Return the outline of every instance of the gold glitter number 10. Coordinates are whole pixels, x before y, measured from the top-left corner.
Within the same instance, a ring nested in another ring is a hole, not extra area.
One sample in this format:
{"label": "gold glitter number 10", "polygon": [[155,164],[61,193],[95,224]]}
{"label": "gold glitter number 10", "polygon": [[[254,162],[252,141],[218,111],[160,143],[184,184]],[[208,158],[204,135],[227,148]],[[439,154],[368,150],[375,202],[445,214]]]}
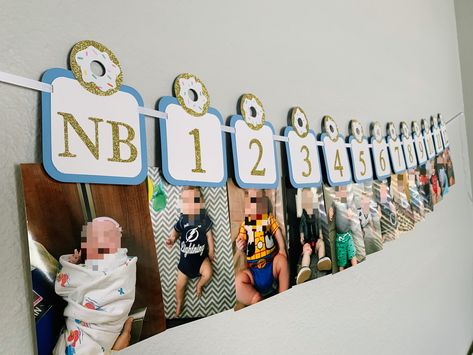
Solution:
{"label": "gold glitter number 10", "polygon": [[201,153],[200,140],[200,133],[198,129],[197,128],[190,131],[189,134],[190,135],[194,136],[195,159],[195,168],[191,170],[193,171],[191,172],[198,173],[206,173],[206,170],[202,169]]}
{"label": "gold glitter number 10", "polygon": [[254,138],[249,142],[249,150],[255,143],[258,148],[258,157],[256,162],[254,166],[251,171],[251,175],[256,176],[265,176],[266,169],[258,169],[258,166],[262,158],[263,152],[263,147],[261,143],[258,139]]}

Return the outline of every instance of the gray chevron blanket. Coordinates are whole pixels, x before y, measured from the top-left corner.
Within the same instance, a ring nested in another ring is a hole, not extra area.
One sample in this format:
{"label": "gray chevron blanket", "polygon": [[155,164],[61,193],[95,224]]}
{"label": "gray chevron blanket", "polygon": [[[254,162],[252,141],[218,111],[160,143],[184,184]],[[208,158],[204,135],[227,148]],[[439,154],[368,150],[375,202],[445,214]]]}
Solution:
{"label": "gray chevron blanket", "polygon": [[[212,222],[212,232],[215,245],[215,260],[212,264],[213,275],[210,281],[205,287],[201,298],[196,298],[195,287],[198,279],[189,280],[186,290],[183,309],[180,318],[192,318],[208,316],[234,307],[235,303],[234,273],[233,266],[233,253],[230,232],[227,193],[226,187],[216,188],[203,187],[201,191],[205,202],[205,207]],[[166,240],[180,216],[179,201],[182,187],[170,185],[163,178],[159,169],[151,166],[148,170],[148,185],[150,189],[150,210],[160,273],[165,313],[167,319],[175,318],[175,310],[176,302],[175,298],[177,265],[179,261],[179,247],[175,246],[169,250],[165,245]]]}

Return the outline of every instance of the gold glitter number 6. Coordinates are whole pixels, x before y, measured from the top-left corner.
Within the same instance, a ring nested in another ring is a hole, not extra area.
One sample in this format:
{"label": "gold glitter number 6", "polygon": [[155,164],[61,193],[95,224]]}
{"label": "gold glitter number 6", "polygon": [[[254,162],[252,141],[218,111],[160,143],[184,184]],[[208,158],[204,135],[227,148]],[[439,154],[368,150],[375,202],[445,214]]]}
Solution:
{"label": "gold glitter number 6", "polygon": [[309,159],[309,150],[307,146],[305,145],[303,145],[300,150],[301,154],[304,150],[306,152],[306,156],[304,159],[304,160],[307,164],[308,168],[308,171],[306,172],[302,172],[302,174],[304,177],[308,177],[312,174],[311,173],[312,168],[311,163]]}
{"label": "gold glitter number 6", "polygon": [[258,139],[254,138],[249,142],[249,148],[251,151],[251,148],[255,143],[258,148],[258,157],[256,162],[254,166],[251,171],[251,175],[256,176],[265,176],[266,170],[266,168],[262,169],[258,169],[258,166],[262,158],[263,152],[263,147],[261,143]]}
{"label": "gold glitter number 6", "polygon": [[380,166],[382,171],[385,171],[386,169],[386,162],[384,158],[383,153],[384,149],[383,148],[380,152],[379,157]]}
{"label": "gold glitter number 6", "polygon": [[339,170],[340,172],[341,177],[343,177],[343,166],[341,164],[340,153],[338,149],[337,148],[334,164],[334,170]]}
{"label": "gold glitter number 6", "polygon": [[192,172],[197,173],[206,173],[206,170],[202,169],[201,153],[200,140],[200,133],[198,129],[196,128],[189,132],[189,135],[192,135],[194,138],[195,158],[195,166],[196,166],[192,171]]}

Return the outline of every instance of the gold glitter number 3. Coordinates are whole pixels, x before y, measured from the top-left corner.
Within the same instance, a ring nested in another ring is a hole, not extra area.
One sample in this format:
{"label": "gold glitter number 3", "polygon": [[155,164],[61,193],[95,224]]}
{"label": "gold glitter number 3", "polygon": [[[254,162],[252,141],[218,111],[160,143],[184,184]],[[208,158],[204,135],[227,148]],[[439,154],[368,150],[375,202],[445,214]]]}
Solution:
{"label": "gold glitter number 3", "polygon": [[304,162],[306,162],[308,167],[308,171],[306,172],[302,172],[302,175],[305,177],[309,177],[311,174],[312,168],[311,163],[309,159],[309,150],[307,146],[305,145],[304,144],[301,148],[300,152],[302,153],[304,150],[306,154],[306,157],[304,158]]}
{"label": "gold glitter number 3", "polygon": [[192,135],[194,138],[195,158],[195,168],[191,170],[193,171],[191,172],[198,173],[206,173],[206,170],[202,169],[201,153],[200,140],[200,133],[198,129],[196,128],[189,132],[189,135]]}
{"label": "gold glitter number 3", "polygon": [[256,176],[265,176],[266,170],[266,168],[262,169],[258,169],[258,166],[262,158],[263,152],[263,147],[261,143],[258,139],[254,138],[249,142],[249,148],[251,151],[251,147],[255,144],[258,148],[258,157],[256,162],[254,166],[251,171],[251,175]]}
{"label": "gold glitter number 3", "polygon": [[340,174],[342,178],[343,176],[343,166],[341,164],[340,153],[338,149],[337,148],[334,164],[334,170],[336,170],[340,171]]}

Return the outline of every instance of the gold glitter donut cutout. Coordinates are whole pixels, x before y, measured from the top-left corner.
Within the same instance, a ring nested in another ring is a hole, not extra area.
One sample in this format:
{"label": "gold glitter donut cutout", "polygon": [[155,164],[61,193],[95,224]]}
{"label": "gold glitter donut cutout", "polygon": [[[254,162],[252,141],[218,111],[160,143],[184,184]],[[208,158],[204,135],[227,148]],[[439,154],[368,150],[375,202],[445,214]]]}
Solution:
{"label": "gold glitter donut cutout", "polygon": [[423,131],[427,131],[428,130],[428,126],[427,119],[421,119],[421,127]]}
{"label": "gold glitter donut cutout", "polygon": [[409,138],[409,129],[407,123],[404,121],[403,120],[400,124],[400,127],[401,133],[405,138]]}
{"label": "gold glitter donut cutout", "polygon": [[416,135],[418,138],[421,134],[419,125],[417,121],[413,121],[412,124],[412,130]]}
{"label": "gold glitter donut cutout", "polygon": [[[240,101],[240,111],[242,116],[248,127],[254,130],[259,130],[264,126],[265,120],[265,112],[262,104],[260,100],[254,95],[250,93],[242,94]],[[256,114],[257,115],[253,115],[252,107]]]}
{"label": "gold glitter donut cutout", "polygon": [[363,142],[364,132],[363,128],[361,124],[358,120],[351,120],[349,125],[350,127],[350,132],[351,134],[359,144]]}
{"label": "gold glitter donut cutout", "polygon": [[374,122],[373,124],[372,122],[372,127],[371,132],[372,130],[372,135],[379,144],[380,142],[381,144],[383,136],[382,138],[381,126],[379,122]]}
{"label": "gold glitter donut cutout", "polygon": [[322,122],[324,132],[326,133],[333,142],[337,142],[339,138],[339,130],[337,125],[333,118],[331,118],[331,117],[327,115],[323,117]]}
{"label": "gold glitter donut cutout", "polygon": [[304,111],[301,107],[294,107],[292,110],[291,115],[292,125],[294,129],[294,130],[299,137],[304,138],[308,135],[309,131],[309,125],[307,117]]}
{"label": "gold glitter donut cutout", "polygon": [[442,117],[440,113],[438,113],[437,116],[437,123],[439,127],[442,127],[443,123]]}
{"label": "gold glitter donut cutout", "polygon": [[390,137],[393,141],[395,141],[397,140],[397,136],[395,127],[393,122],[389,122],[387,125],[387,131]]}
{"label": "gold glitter donut cutout", "polygon": [[[183,73],[176,77],[174,84],[174,91],[179,103],[187,113],[195,117],[201,117],[207,113],[210,105],[210,98],[207,89],[201,80],[195,75],[188,73]],[[195,93],[196,98],[195,100],[188,94],[191,90]]]}
{"label": "gold glitter donut cutout", "polygon": [[[82,87],[93,94],[103,96],[110,96],[120,90],[123,79],[123,73],[118,60],[112,51],[99,42],[88,40],[77,42],[72,48],[69,59],[71,69],[75,77]],[[103,76],[98,76],[93,73],[91,66],[91,62],[99,62],[105,70]]]}

